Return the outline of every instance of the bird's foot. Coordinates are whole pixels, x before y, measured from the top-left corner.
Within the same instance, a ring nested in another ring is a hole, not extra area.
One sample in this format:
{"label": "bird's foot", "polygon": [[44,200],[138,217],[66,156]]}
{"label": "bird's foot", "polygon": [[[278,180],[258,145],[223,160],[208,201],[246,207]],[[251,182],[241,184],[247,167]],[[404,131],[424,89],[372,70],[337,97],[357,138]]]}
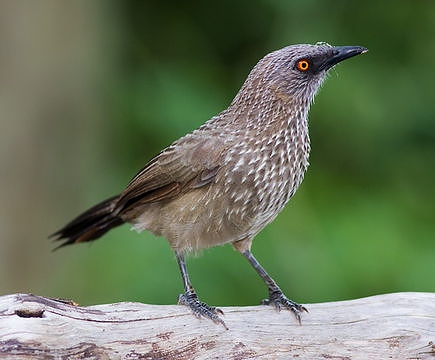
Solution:
{"label": "bird's foot", "polygon": [[269,299],[262,300],[262,305],[271,305],[275,307],[279,311],[283,309],[292,311],[300,325],[301,323],[301,316],[302,312],[308,312],[308,310],[303,306],[289,299],[280,291],[271,291],[269,295]]}
{"label": "bird's foot", "polygon": [[221,309],[207,305],[206,303],[199,301],[198,297],[196,293],[192,291],[188,291],[183,294],[180,294],[178,298],[178,304],[183,305],[189,306],[192,311],[197,318],[202,317],[208,318],[217,324],[222,324],[227,331],[228,329],[225,323],[220,317],[219,315],[225,315]]}

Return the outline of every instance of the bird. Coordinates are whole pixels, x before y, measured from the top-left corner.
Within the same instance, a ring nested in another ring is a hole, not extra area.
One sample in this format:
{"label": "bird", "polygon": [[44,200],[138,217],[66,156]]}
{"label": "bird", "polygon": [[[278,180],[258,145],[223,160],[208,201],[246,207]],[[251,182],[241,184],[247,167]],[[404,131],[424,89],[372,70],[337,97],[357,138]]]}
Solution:
{"label": "bird", "polygon": [[279,286],[265,270],[251,252],[251,245],[255,236],[276,217],[299,187],[309,164],[310,142],[308,127],[308,113],[314,97],[325,79],[329,70],[341,61],[369,51],[363,46],[334,46],[322,43],[290,45],[267,54],[254,67],[227,109],[212,117],[197,129],[180,138],[164,149],[147,163],[128,184],[122,192],[101,202],[79,215],[50,236],[62,246],[96,240],[113,228],[128,222],[137,231],[147,230],[157,236],[165,236],[174,252],[181,273],[184,291],[178,298],[178,303],[189,307],[195,316],[209,319],[228,328],[222,318],[222,310],[201,301],[190,280],[185,259],[190,253],[219,245],[230,244],[245,257],[266,284],[269,296],[262,304],[273,305],[277,310],[286,309],[293,313],[300,324],[301,314],[308,311],[305,307],[287,298]]}

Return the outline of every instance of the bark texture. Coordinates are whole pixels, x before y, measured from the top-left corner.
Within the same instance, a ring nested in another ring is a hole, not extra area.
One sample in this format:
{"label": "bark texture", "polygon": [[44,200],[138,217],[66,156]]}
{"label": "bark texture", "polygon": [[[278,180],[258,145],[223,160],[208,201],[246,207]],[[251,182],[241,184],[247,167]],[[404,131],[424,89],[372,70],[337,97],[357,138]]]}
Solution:
{"label": "bark texture", "polygon": [[431,359],[435,359],[435,293],[394,293],[347,301],[334,302],[306,305],[310,312],[302,316],[302,325],[298,324],[292,313],[285,311],[278,312],[269,306],[233,307],[223,307],[224,318],[229,330],[206,319],[196,319],[187,307],[179,306],[162,306],[128,302],[82,307],[69,303],[28,294],[13,294],[0,297],[0,359],[239,359]]}

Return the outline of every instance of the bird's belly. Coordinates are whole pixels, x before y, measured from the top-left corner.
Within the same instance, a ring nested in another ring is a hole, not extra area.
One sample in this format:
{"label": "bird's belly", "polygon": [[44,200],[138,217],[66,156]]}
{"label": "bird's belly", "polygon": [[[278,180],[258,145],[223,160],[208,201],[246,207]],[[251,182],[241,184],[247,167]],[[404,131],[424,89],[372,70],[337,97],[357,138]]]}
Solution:
{"label": "bird's belly", "polygon": [[242,171],[220,174],[216,181],[208,186],[194,189],[164,203],[148,204],[143,210],[142,214],[136,218],[133,224],[137,230],[148,230],[157,235],[163,235],[169,242],[173,249],[182,251],[197,250],[227,243],[231,243],[248,238],[252,238],[276,217],[297,189],[301,182],[308,163],[304,157],[300,163],[273,169],[267,166],[260,169],[253,167],[256,171]]}
{"label": "bird's belly", "polygon": [[168,241],[173,250],[182,251],[188,251],[201,249],[215,246],[239,240],[243,230],[239,229],[238,225],[234,224],[228,216],[228,210],[230,206],[228,199],[215,185],[209,187],[192,190],[174,199],[163,204],[158,204],[152,209],[145,208],[141,216],[136,219],[133,225],[136,230],[148,230],[155,234],[164,236]]}

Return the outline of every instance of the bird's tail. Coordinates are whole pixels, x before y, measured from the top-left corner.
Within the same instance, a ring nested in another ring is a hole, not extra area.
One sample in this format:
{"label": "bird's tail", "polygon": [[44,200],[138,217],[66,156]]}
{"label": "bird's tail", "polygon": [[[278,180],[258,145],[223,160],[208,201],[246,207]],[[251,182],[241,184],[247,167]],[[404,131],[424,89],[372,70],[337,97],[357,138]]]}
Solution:
{"label": "bird's tail", "polygon": [[114,196],[94,206],[78,216],[62,228],[51,235],[50,238],[52,238],[56,241],[64,241],[55,249],[71,244],[90,241],[97,239],[110,230],[124,223],[124,222],[114,211],[118,196]]}

